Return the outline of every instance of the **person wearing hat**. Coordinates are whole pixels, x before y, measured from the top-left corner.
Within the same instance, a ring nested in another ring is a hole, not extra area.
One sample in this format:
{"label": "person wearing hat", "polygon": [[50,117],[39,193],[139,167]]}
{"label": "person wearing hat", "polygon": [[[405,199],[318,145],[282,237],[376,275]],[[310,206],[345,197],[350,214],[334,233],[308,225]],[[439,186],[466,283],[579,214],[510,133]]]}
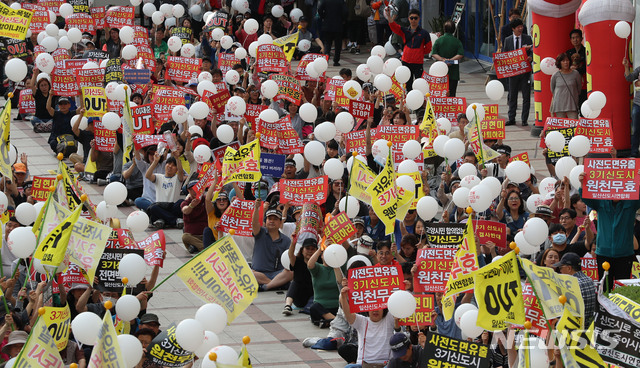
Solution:
{"label": "person wearing hat", "polygon": [[318,241],[314,238],[308,238],[303,241],[300,249],[296,252],[296,243],[292,242],[289,247],[288,254],[290,265],[289,267],[293,273],[293,279],[287,291],[285,301],[285,305],[282,312],[285,316],[293,315],[292,304],[299,308],[304,308],[313,302],[314,292],[311,273],[309,271],[308,262],[318,249]]}
{"label": "person wearing hat", "polygon": [[287,158],[285,161],[284,167],[283,178],[286,179],[296,179],[296,172],[297,174],[296,164],[295,160],[291,158]]}
{"label": "person wearing hat", "polygon": [[48,104],[53,109],[57,103],[57,97],[53,96],[51,100],[48,96],[52,95],[51,90],[51,84],[50,77],[37,78],[41,73],[39,69],[34,68],[31,80],[33,88],[32,89],[32,94],[35,101],[35,114],[32,119],[31,122],[34,128],[34,132],[41,133],[50,132],[53,116],[47,108]]}
{"label": "person wearing hat", "polygon": [[364,235],[365,229],[365,221],[363,217],[359,216],[353,219],[353,223],[356,229],[356,233],[354,237],[356,238],[360,238]]}
{"label": "person wearing hat", "polygon": [[421,331],[418,335],[419,345],[412,345],[410,338],[408,335],[402,332],[398,332],[393,335],[390,340],[389,343],[391,347],[392,357],[389,361],[386,367],[389,368],[427,368],[427,357],[422,347],[426,341],[426,336]]}
{"label": "person wearing hat", "polygon": [[203,249],[203,233],[208,224],[206,213],[206,205],[202,199],[202,195],[198,195],[194,188],[198,182],[197,178],[188,182],[187,186],[188,194],[184,201],[180,205],[184,223],[182,239],[184,246],[191,254],[195,254]]}
{"label": "person wearing hat", "polygon": [[499,145],[494,147],[493,149],[501,155],[496,158],[496,163],[490,163],[486,165],[487,175],[495,177],[503,181],[505,177],[505,170],[507,165],[508,165],[511,153],[511,147],[507,145]]}
{"label": "person wearing hat", "polygon": [[152,313],[146,313],[140,318],[139,327],[141,329],[148,329],[152,330],[157,336],[161,332],[160,328],[161,324],[160,325],[159,319],[157,315]]}
{"label": "person wearing hat", "polygon": [[[48,139],[48,142],[53,152],[56,154],[62,151],[65,147],[60,147],[59,142],[63,141],[68,142],[75,141],[72,129],[71,122],[72,117],[76,115],[76,111],[71,109],[71,105],[70,100],[66,97],[62,97],[58,98],[58,111],[54,110],[51,103],[52,102],[53,94],[49,93],[46,106],[47,110],[52,117],[53,115],[52,122],[51,133]],[[66,154],[67,158],[69,154],[74,152],[69,152]],[[77,151],[77,143],[75,146]]]}
{"label": "person wearing hat", "polygon": [[259,214],[262,206],[262,202],[261,198],[256,198],[252,219],[252,231],[255,242],[252,258],[252,267],[253,273],[259,285],[259,291],[265,291],[280,287],[290,282],[293,278],[293,274],[290,270],[284,269],[281,263],[281,257],[282,253],[288,250],[291,244],[291,239],[282,234],[280,230],[282,219],[282,214],[277,208],[271,208],[265,211],[265,227],[262,227],[262,219]]}
{"label": "person wearing hat", "polygon": [[309,50],[305,52],[301,51],[297,48],[294,54],[294,58],[298,60],[308,53],[319,53],[324,54],[325,49],[321,39],[315,38],[312,32],[308,28],[309,24],[309,20],[305,16],[299,17],[299,38],[298,42],[305,40],[310,41],[310,46]]}
{"label": "person wearing hat", "polygon": [[572,252],[568,252],[563,255],[559,262],[553,265],[561,274],[573,276],[577,278],[585,308],[585,326],[589,326],[595,314],[597,301],[596,297],[597,293],[596,287],[594,281],[588,276],[581,272],[581,259],[579,255]]}
{"label": "person wearing hat", "polygon": [[17,331],[12,331],[9,335],[7,343],[2,347],[1,352],[9,356],[9,358],[13,358],[17,357],[20,352],[25,344],[28,338],[28,333],[20,330],[15,330]]}

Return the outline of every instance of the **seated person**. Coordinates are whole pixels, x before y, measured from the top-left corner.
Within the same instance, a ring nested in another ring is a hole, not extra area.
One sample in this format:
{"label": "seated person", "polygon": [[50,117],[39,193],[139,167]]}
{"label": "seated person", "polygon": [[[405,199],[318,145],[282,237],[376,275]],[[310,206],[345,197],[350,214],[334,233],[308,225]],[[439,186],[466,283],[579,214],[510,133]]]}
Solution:
{"label": "seated person", "polygon": [[203,249],[203,231],[208,225],[205,202],[202,199],[202,195],[197,195],[193,187],[198,183],[198,180],[191,180],[187,185],[188,195],[185,200],[181,203],[181,210],[183,215],[184,227],[184,231],[182,236],[182,240],[185,247],[191,254],[195,254]]}
{"label": "seated person", "polygon": [[[48,100],[47,104],[47,111],[53,116],[51,133],[48,139],[48,143],[55,154],[59,153],[63,153],[65,157],[69,157],[70,154],[77,152],[77,144],[75,140],[70,122],[72,117],[76,114],[76,110],[70,110],[71,106],[69,99],[65,97],[58,98],[58,105],[59,111],[55,111]],[[49,94],[49,101],[52,97],[52,94]]]}
{"label": "seated person", "polygon": [[[154,159],[152,163],[146,171],[145,177],[155,184],[156,202],[150,205],[147,210],[152,224],[158,229],[162,229],[167,225],[178,228],[182,228],[183,224],[182,213],[180,209],[181,200],[179,199],[181,186],[184,179],[184,173],[181,166],[180,160],[177,160],[178,152],[173,150],[172,156],[166,159],[165,170],[165,174],[154,173],[155,169],[160,161],[161,156],[157,151],[154,155]],[[164,156],[168,155],[166,150]]]}

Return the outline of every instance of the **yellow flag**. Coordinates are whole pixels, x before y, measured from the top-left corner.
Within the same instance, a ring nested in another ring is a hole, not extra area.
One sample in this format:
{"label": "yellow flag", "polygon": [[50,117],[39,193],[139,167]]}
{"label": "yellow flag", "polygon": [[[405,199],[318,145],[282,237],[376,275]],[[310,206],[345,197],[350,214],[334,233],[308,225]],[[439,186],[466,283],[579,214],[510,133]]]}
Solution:
{"label": "yellow flag", "polygon": [[474,272],[479,269],[475,239],[473,231],[472,219],[469,217],[464,233],[464,237],[459,249],[456,253],[452,267],[450,272],[450,276],[447,282],[446,291],[442,301],[443,305],[443,314],[445,319],[449,320],[453,315],[455,307],[454,302],[454,296],[458,293],[474,289]]}
{"label": "yellow flag", "polygon": [[222,169],[223,175],[228,176],[224,182],[225,184],[237,181],[246,182],[256,182],[261,179],[260,162],[260,151],[259,140],[255,138],[255,140],[239,147],[238,151],[228,146],[224,156]]}
{"label": "yellow flag", "polygon": [[350,195],[367,204],[371,204],[371,196],[366,191],[368,187],[372,184],[376,177],[375,173],[373,173],[369,167],[357,159],[354,158],[349,180],[350,180],[349,193]]}
{"label": "yellow flag", "polygon": [[466,133],[469,141],[469,145],[475,155],[477,159],[479,164],[484,164],[488,163],[492,160],[500,156],[500,154],[494,150],[485,145],[483,141],[480,128],[478,124],[474,121],[469,123],[465,128]]}
{"label": "yellow flag", "polygon": [[68,217],[52,230],[53,231],[47,235],[38,247],[34,255],[37,258],[42,259],[42,264],[57,267],[61,264],[64,259],[73,228],[74,224],[78,221],[82,207],[83,206],[78,206],[76,210]]}
{"label": "yellow flag", "polygon": [[123,122],[122,126],[123,140],[123,165],[133,160],[134,147],[133,138],[134,130],[134,126],[131,109],[130,110],[129,98],[130,94],[128,88],[125,92],[126,97],[125,100],[125,105],[123,111]]}
{"label": "yellow flag", "polygon": [[497,261],[483,267],[476,272],[474,278],[476,300],[478,304],[478,312],[477,325],[488,330],[501,330],[506,328],[506,322],[523,325],[525,321],[524,303],[517,260],[515,252],[510,252]]}
{"label": "yellow flag", "polygon": [[229,324],[246,309],[257,296],[258,284],[248,264],[236,244],[230,236],[226,236],[214,243],[182,266],[176,273],[189,289],[195,295],[206,303],[216,303],[220,305],[226,310]]}
{"label": "yellow flag", "polygon": [[53,338],[58,351],[62,351],[66,348],[68,343],[71,319],[70,318],[70,309],[68,304],[63,307],[44,307],[45,312],[41,317],[44,321]]}
{"label": "yellow flag", "polygon": [[288,61],[291,62],[296,48],[298,43],[299,35],[299,30],[298,32],[278,38],[273,40],[273,44],[277,46],[281,47]]}
{"label": "yellow flag", "polygon": [[98,333],[98,337],[97,342],[93,349],[88,366],[90,368],[118,368],[126,366],[123,357],[112,320],[112,316],[109,310],[107,310],[103,319],[102,327]]}
{"label": "yellow flag", "polygon": [[246,345],[243,345],[242,350],[237,363],[240,367],[247,368],[252,368],[251,360],[249,354],[247,350]]}
{"label": "yellow flag", "polygon": [[423,183],[421,174],[418,171],[405,174],[397,174],[398,177],[404,175],[411,176],[415,183],[415,189],[413,193],[414,195],[413,199],[409,208],[412,209],[416,209],[417,203],[421,198],[425,196],[423,189]]}
{"label": "yellow flag", "polygon": [[635,320],[640,323],[640,305],[632,300],[618,293],[609,295],[609,299],[628,314]]}
{"label": "yellow flag", "polygon": [[572,316],[566,307],[563,312],[562,317],[558,322],[556,326],[556,330],[563,335],[564,344],[560,344],[566,351],[561,351],[565,367],[569,367],[573,366],[593,368],[602,368],[606,367],[602,359],[597,350],[592,347],[590,343],[591,339],[586,331],[582,329],[584,322],[580,317]]}
{"label": "yellow flag", "polygon": [[64,363],[60,356],[59,352],[54,339],[50,333],[43,318],[38,318],[28,337],[26,342],[13,365],[13,367],[65,367]]}
{"label": "yellow flag", "polygon": [[420,130],[424,136],[429,137],[431,132],[431,128],[435,123],[436,119],[435,118],[435,114],[429,97],[427,97],[427,103],[424,115],[421,123],[419,127]]}
{"label": "yellow flag", "polygon": [[9,153],[11,149],[10,138],[11,107],[11,99],[8,99],[5,104],[4,108],[0,114],[0,123],[2,131],[0,141],[0,174],[8,178],[12,178],[13,176],[11,166],[11,162]]}

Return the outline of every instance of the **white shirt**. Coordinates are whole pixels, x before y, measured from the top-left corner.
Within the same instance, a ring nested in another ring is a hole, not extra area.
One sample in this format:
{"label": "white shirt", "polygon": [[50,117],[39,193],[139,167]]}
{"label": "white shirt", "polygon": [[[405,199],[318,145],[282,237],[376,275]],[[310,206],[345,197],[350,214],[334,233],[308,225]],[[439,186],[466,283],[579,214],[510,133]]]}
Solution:
{"label": "white shirt", "polygon": [[358,333],[358,351],[357,364],[362,364],[363,360],[369,363],[385,363],[390,359],[391,353],[391,348],[389,342],[394,333],[394,318],[389,312],[383,319],[377,322],[372,322],[369,318],[356,314],[356,319],[352,326]]}
{"label": "white shirt", "polygon": [[163,174],[155,174],[155,182],[156,198],[156,202],[170,202],[175,203],[179,199],[181,187],[181,184],[178,178],[178,175],[175,175],[170,178],[165,177]]}

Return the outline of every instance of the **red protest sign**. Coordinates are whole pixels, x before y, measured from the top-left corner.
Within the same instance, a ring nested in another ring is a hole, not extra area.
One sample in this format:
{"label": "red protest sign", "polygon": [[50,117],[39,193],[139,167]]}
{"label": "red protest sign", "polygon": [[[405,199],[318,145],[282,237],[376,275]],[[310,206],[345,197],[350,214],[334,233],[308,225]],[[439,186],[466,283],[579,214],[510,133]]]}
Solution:
{"label": "red protest sign", "polygon": [[383,309],[387,307],[387,300],[392,293],[397,290],[404,290],[403,275],[399,265],[377,265],[359,268],[350,269],[348,275],[349,299],[349,304],[351,313],[357,313]]}
{"label": "red protest sign", "polygon": [[453,123],[457,123],[457,118],[458,114],[462,113],[466,113],[466,98],[456,97],[443,97],[439,98],[435,97],[429,97],[433,107],[435,118],[438,119],[443,117],[449,119]]}
{"label": "red protest sign", "polygon": [[142,67],[150,70],[153,72],[156,68],[156,61],[153,50],[149,47],[147,42],[147,44],[135,44],[138,50],[137,54],[137,58],[142,58]]}
{"label": "red protest sign", "polygon": [[220,163],[221,164],[223,163],[224,155],[226,151],[227,148],[229,147],[235,150],[239,150],[240,144],[238,141],[234,141],[229,144],[222,146],[212,150],[212,156],[214,160],[215,161]]}
{"label": "red protest sign", "polygon": [[133,6],[114,6],[109,8],[106,12],[105,18],[104,20],[107,27],[112,28],[121,28],[124,26],[133,26],[134,24],[135,10]]}
{"label": "red protest sign", "polygon": [[302,97],[302,88],[299,81],[295,78],[291,76],[287,75],[277,74],[273,74],[269,78],[277,83],[278,87],[278,92],[274,99],[274,100],[278,100],[283,99],[295,104],[296,105],[300,105]]}
{"label": "red protest sign", "polygon": [[131,107],[132,116],[133,120],[133,126],[135,134],[140,135],[150,135],[154,133],[156,128],[152,116],[153,104],[146,104],[133,107]]}
{"label": "red protest sign", "polygon": [[184,105],[185,103],[184,93],[176,89],[168,87],[160,87],[154,94],[152,99],[153,109],[153,114],[160,123],[170,119],[172,110],[175,105]]}
{"label": "red protest sign", "polygon": [[345,212],[341,212],[337,215],[332,217],[326,224],[323,232],[327,239],[334,243],[341,244],[345,241],[349,239],[356,234],[356,228],[348,217]]}
{"label": "red protest sign", "polygon": [[90,14],[94,21],[94,22],[96,29],[104,29],[105,25],[106,7],[91,7],[90,10]]}
{"label": "red protest sign", "polygon": [[25,2],[21,4],[21,7],[26,10],[33,12],[29,26],[29,28],[32,32],[36,34],[40,32],[45,31],[47,25],[50,24],[50,19],[48,9],[40,4],[37,5]]}
{"label": "red protest sign", "polygon": [[[562,118],[552,117],[548,117],[545,121],[544,127],[543,128],[542,137],[546,136],[547,130],[556,130],[561,129],[574,128],[578,126],[579,121],[576,119]],[[540,143],[539,147],[546,148],[545,140],[540,138]]]}
{"label": "red protest sign", "polygon": [[280,202],[285,204],[288,203],[294,206],[301,206],[307,202],[313,202],[319,204],[323,204],[326,200],[326,194],[328,191],[328,177],[326,175],[310,179],[285,179],[280,181],[281,185],[280,186]]}
{"label": "red protest sign", "polygon": [[585,168],[585,178],[582,185],[583,191],[583,198],[594,199],[627,200],[637,200],[639,196],[638,188],[640,183],[640,170],[637,165],[637,159],[629,158],[585,158],[584,166]]}
{"label": "red protest sign", "polygon": [[428,248],[426,249],[419,249],[416,256],[416,263],[418,270],[414,277],[413,287],[415,292],[445,292],[446,286],[457,249],[453,248]]}
{"label": "red protest sign", "polygon": [[96,29],[94,21],[92,16],[86,13],[74,13],[65,18],[65,28],[68,30],[72,28],[77,28],[81,30],[84,34],[85,32],[90,33],[95,36],[96,32]]}
{"label": "red protest sign", "polygon": [[51,53],[55,63],[61,62],[59,61],[70,59],[69,51],[63,48],[59,48],[55,50]]}
{"label": "red protest sign", "polygon": [[529,157],[527,152],[523,152],[519,154],[518,155],[510,157],[509,162],[516,161],[522,161],[526,162],[530,167],[530,162]]}
{"label": "red protest sign", "polygon": [[[296,78],[300,80],[316,81],[320,78],[311,78],[306,71],[306,66],[311,62],[318,58],[324,58],[328,61],[328,55],[322,54],[315,54],[307,54],[302,57],[297,67],[296,72]],[[326,72],[319,77],[324,79]]]}
{"label": "red protest sign", "polygon": [[52,177],[34,176],[32,183],[32,192],[31,196],[38,201],[44,201],[48,198],[49,192],[50,194],[49,188],[55,184],[56,178]]}
{"label": "red protest sign", "polygon": [[255,201],[249,200],[240,200],[236,198],[231,204],[229,208],[225,211],[217,225],[217,230],[227,233],[232,229],[235,230],[235,235],[249,237],[253,236],[252,231],[252,217],[254,210]]}
{"label": "red protest sign", "polygon": [[421,327],[435,325],[435,320],[432,313],[434,311],[435,303],[435,298],[433,294],[425,294],[421,295],[413,295],[416,300],[416,309],[414,314],[407,318],[401,319],[399,321],[400,326],[414,326],[418,325]]}
{"label": "red protest sign", "polygon": [[532,327],[529,331],[539,336],[546,336],[548,333],[548,327],[543,312],[531,285],[530,283],[525,283],[522,290],[524,305],[526,319],[532,323]]}
{"label": "red protest sign", "polygon": [[277,149],[279,142],[277,131],[279,126],[278,122],[270,123],[260,119],[256,119],[255,126],[256,132],[260,132],[260,147],[268,149]]}
{"label": "red protest sign", "polygon": [[[360,130],[358,131],[353,131],[343,134],[343,138],[345,142],[345,147],[347,153],[356,151],[359,155],[366,156],[366,130]],[[374,137],[377,131],[378,130],[373,129],[371,133]]]}
{"label": "red protest sign", "polygon": [[422,75],[422,78],[428,82],[429,86],[429,92],[432,97],[447,97],[449,90],[449,84],[448,75],[441,77],[437,77],[429,75],[425,70]]}
{"label": "red protest sign", "polygon": [[154,145],[157,145],[161,143],[166,143],[163,135],[148,135],[146,134],[142,135],[138,134],[134,134],[133,139],[134,147],[137,151],[142,148]]}
{"label": "red protest sign", "polygon": [[[52,11],[57,15],[55,16],[60,16],[59,9],[60,5],[61,5],[66,2],[64,1],[66,0],[39,0],[38,2],[37,0],[37,5],[45,8]],[[28,9],[24,6],[28,4],[27,3],[21,4],[23,8]]]}
{"label": "red protest sign", "polygon": [[290,117],[290,115],[286,115],[285,117],[277,121],[276,123],[278,127],[276,131],[276,135],[278,139],[278,148],[276,153],[283,154],[295,154],[299,153],[302,154],[304,150],[303,144],[297,132],[293,129]]}
{"label": "red protest sign", "polygon": [[201,68],[202,59],[198,58],[189,58],[185,57],[169,56],[167,59],[165,77],[166,79],[170,79],[175,81],[188,82],[192,79],[197,79],[199,73]]}
{"label": "red protest sign", "polygon": [[404,91],[404,84],[400,84],[395,78],[395,75],[391,77],[392,83],[391,89],[389,90],[387,94],[390,94],[394,96],[396,102],[403,100],[405,92]]}
{"label": "red protest sign", "polygon": [[54,95],[61,96],[70,97],[74,97],[79,94],[77,85],[73,69],[60,68],[56,68],[51,72],[51,77],[52,91]]}
{"label": "red protest sign", "polygon": [[247,122],[249,122],[253,127],[253,125],[256,121],[257,120],[260,113],[267,108],[267,106],[259,104],[255,104],[247,103],[246,107],[246,111],[244,116]]}
{"label": "red protest sign", "polygon": [[365,102],[353,100],[349,100],[349,111],[356,120],[361,119],[367,119],[373,116],[374,108],[374,104],[369,102]]}
{"label": "red protest sign", "polygon": [[75,71],[76,81],[80,90],[84,87],[104,87],[104,80],[105,68],[92,68],[90,69],[76,69]]}
{"label": "red protest sign", "polygon": [[35,114],[36,110],[35,100],[32,94],[32,89],[24,89],[20,91],[19,100],[18,107],[19,105],[19,113],[24,114]]}
{"label": "red protest sign", "polygon": [[231,96],[228,90],[225,89],[210,96],[209,98],[212,107],[215,112],[219,114],[224,114],[226,103],[230,98]]}
{"label": "red protest sign", "polygon": [[591,144],[589,153],[610,153],[613,146],[612,131],[610,119],[588,119],[580,118],[575,131],[575,135],[583,135],[589,138]]}
{"label": "red protest sign", "polygon": [[163,266],[164,256],[166,247],[166,243],[165,236],[163,230],[159,230],[150,235],[145,239],[137,243],[138,248],[144,250],[144,258],[147,265],[152,267],[157,265],[162,268]]}
{"label": "red protest sign", "polygon": [[505,119],[493,119],[489,120],[485,118],[485,119],[481,121],[480,125],[481,131],[482,136],[484,140],[491,139],[500,140],[505,138]]}
{"label": "red protest sign", "polygon": [[285,73],[289,68],[289,64],[285,55],[281,48],[273,44],[263,44],[258,46],[256,54],[257,58],[256,72],[268,72]]}
{"label": "red protest sign", "polygon": [[227,71],[232,70],[233,66],[240,63],[240,60],[236,58],[234,53],[228,53],[220,52],[222,53],[218,53],[218,70],[219,68],[222,72],[224,76],[225,75]]}
{"label": "red protest sign", "polygon": [[[394,165],[396,169],[405,158],[402,149],[404,143],[410,140],[419,140],[420,131],[418,125],[384,125],[378,127],[373,140],[384,139],[392,143],[391,151],[394,156]],[[414,160],[418,166],[419,170],[422,171],[424,167],[424,162],[423,153],[421,152],[419,156]]]}
{"label": "red protest sign", "polygon": [[532,70],[531,64],[528,60],[528,56],[524,47],[519,49],[511,51],[496,53],[493,54],[493,59],[494,67],[498,79],[506,78],[531,72]]}
{"label": "red protest sign", "polygon": [[480,244],[485,244],[489,241],[495,243],[496,246],[500,248],[507,248],[506,235],[506,224],[494,221],[484,220],[478,220],[473,222],[474,228],[474,233],[477,237]]}
{"label": "red protest sign", "polygon": [[499,105],[497,104],[485,104],[484,107],[485,115],[484,119],[489,120],[498,119],[499,117]]}
{"label": "red protest sign", "polygon": [[216,166],[208,162],[204,162],[201,170],[205,172],[200,176],[199,174],[199,180],[193,188],[197,196],[201,196],[205,189],[211,185],[214,181],[215,177],[215,173],[217,169]]}
{"label": "red protest sign", "polygon": [[325,100],[334,101],[340,106],[349,109],[350,99],[344,95],[343,90],[343,86],[346,80],[340,79],[335,79],[331,78],[327,83],[324,96]]}
{"label": "red protest sign", "polygon": [[73,263],[69,263],[67,268],[61,275],[61,280],[65,287],[65,291],[70,291],[69,290],[73,284],[88,284],[86,277],[86,273],[77,265]]}
{"label": "red protest sign", "polygon": [[114,152],[115,145],[116,141],[116,132],[105,128],[99,120],[95,120],[94,123],[94,132],[95,146],[98,151],[103,152]]}
{"label": "red protest sign", "polygon": [[597,262],[596,258],[590,257],[582,257],[581,260],[581,272],[588,276],[593,280],[599,283],[598,270]]}

